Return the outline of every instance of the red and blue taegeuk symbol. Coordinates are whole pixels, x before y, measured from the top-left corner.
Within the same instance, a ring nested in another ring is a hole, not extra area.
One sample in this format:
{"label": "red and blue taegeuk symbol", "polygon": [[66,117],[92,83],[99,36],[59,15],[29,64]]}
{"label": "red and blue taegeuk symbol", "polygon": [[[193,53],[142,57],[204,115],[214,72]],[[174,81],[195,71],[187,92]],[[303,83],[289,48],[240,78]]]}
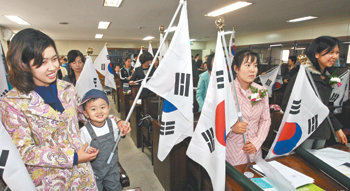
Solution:
{"label": "red and blue taegeuk symbol", "polygon": [[111,74],[115,73],[113,71],[112,63],[109,63],[108,66],[108,70],[110,74]]}
{"label": "red and blue taegeuk symbol", "polygon": [[226,134],[225,127],[226,129],[225,118],[225,101],[222,101],[222,102],[218,104],[216,108],[215,123],[215,134],[218,141],[221,145],[226,146]]}
{"label": "red and blue taegeuk symbol", "polygon": [[298,123],[292,122],[286,122],[280,135],[277,141],[273,150],[273,153],[277,155],[281,155],[286,154],[292,151],[299,141],[301,137],[302,133],[301,127],[300,127]]}

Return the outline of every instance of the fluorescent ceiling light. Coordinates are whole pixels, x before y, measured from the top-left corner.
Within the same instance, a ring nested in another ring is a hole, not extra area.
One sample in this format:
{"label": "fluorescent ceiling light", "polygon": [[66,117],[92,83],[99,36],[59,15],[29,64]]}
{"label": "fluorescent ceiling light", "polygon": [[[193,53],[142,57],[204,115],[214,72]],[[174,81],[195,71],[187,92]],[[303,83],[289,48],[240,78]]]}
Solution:
{"label": "fluorescent ceiling light", "polygon": [[192,40],[192,42],[197,40],[195,39],[190,39],[191,42]]}
{"label": "fluorescent ceiling light", "polygon": [[206,15],[207,16],[215,17],[232,11],[245,7],[252,4],[253,3],[247,2],[239,1],[237,2],[236,2],[227,6],[220,8],[211,12]]}
{"label": "fluorescent ceiling light", "polygon": [[343,44],[350,44],[350,41],[346,42],[343,42]]}
{"label": "fluorescent ceiling light", "polygon": [[123,0],[104,0],[104,6],[109,7],[119,7],[121,5],[122,1]]}
{"label": "fluorescent ceiling light", "polygon": [[98,25],[98,29],[107,29],[109,26],[110,22],[106,21],[100,21]]}
{"label": "fluorescent ceiling light", "polygon": [[21,25],[30,25],[29,23],[25,21],[21,18],[17,16],[13,15],[4,15],[5,17],[14,22]]}
{"label": "fluorescent ceiling light", "polygon": [[142,39],[143,40],[147,41],[155,38],[156,37],[151,36],[147,36]]}
{"label": "fluorescent ceiling light", "polygon": [[303,17],[289,20],[286,22],[299,22],[309,20],[318,18],[319,17],[311,16],[305,16],[307,17]]}
{"label": "fluorescent ceiling light", "polygon": [[97,39],[101,39],[103,36],[103,34],[95,34],[95,38]]}
{"label": "fluorescent ceiling light", "polygon": [[270,47],[281,47],[283,45],[281,44],[274,44],[270,45]]}
{"label": "fluorescent ceiling light", "polygon": [[[295,50],[303,50],[307,48],[299,47],[301,48],[295,48]],[[294,50],[294,47],[290,48],[293,50]]]}
{"label": "fluorescent ceiling light", "polygon": [[[169,29],[169,32],[174,32],[177,28],[177,26],[173,26]],[[168,30],[167,28],[164,32],[167,32]]]}

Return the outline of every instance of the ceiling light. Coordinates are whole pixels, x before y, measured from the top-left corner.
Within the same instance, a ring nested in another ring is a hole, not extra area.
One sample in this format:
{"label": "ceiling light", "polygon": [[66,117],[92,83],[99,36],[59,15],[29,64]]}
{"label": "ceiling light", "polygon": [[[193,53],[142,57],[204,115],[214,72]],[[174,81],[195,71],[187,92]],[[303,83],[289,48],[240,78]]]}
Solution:
{"label": "ceiling light", "polygon": [[[295,50],[303,50],[307,48],[305,48],[299,47],[301,48],[295,48]],[[294,50],[294,47],[290,48],[293,50]]]}
{"label": "ceiling light", "polygon": [[109,7],[119,7],[121,5],[122,1],[123,0],[104,0],[104,6]]}
{"label": "ceiling light", "polygon": [[[174,32],[177,28],[177,26],[173,26],[169,29],[169,32]],[[167,32],[168,30],[167,28],[164,32]]]}
{"label": "ceiling light", "polygon": [[319,17],[311,16],[305,16],[307,17],[303,17],[289,20],[286,22],[299,22],[309,20],[318,18]]}
{"label": "ceiling light", "polygon": [[151,36],[147,36],[142,39],[142,40],[146,41],[156,38],[152,36]]}
{"label": "ceiling light", "polygon": [[252,4],[253,3],[247,2],[239,1],[237,2],[236,2],[227,6],[220,8],[211,12],[206,15],[207,16],[215,17],[232,11],[245,7]]}
{"label": "ceiling light", "polygon": [[281,47],[283,45],[281,44],[274,44],[270,45],[270,47]]}
{"label": "ceiling light", "polygon": [[12,21],[18,23],[16,24],[25,25],[31,25],[29,23],[25,21],[21,18],[17,16],[13,15],[5,15],[5,17]]}
{"label": "ceiling light", "polygon": [[98,25],[98,29],[107,29],[109,26],[110,22],[106,21],[100,21]]}
{"label": "ceiling light", "polygon": [[343,42],[343,44],[350,44],[350,41],[346,42]]}
{"label": "ceiling light", "polygon": [[95,38],[97,39],[101,39],[103,36],[103,34],[95,34]]}
{"label": "ceiling light", "polygon": [[196,41],[196,39],[190,39],[191,42]]}

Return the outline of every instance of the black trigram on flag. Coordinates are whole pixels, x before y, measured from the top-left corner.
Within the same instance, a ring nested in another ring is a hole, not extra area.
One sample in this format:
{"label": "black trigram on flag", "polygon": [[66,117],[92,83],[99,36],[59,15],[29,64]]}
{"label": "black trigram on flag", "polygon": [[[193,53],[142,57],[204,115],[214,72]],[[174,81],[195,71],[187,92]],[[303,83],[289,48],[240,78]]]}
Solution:
{"label": "black trigram on flag", "polygon": [[175,121],[171,121],[165,122],[163,121],[161,122],[160,135],[169,135],[174,134],[175,125]]}
{"label": "black trigram on flag", "polygon": [[207,130],[201,133],[201,134],[206,142],[207,142],[207,144],[211,153],[215,150],[215,146],[214,137],[213,128],[211,128]]}
{"label": "black trigram on flag", "polygon": [[177,95],[184,96],[188,97],[189,95],[190,78],[190,74],[186,73],[176,73],[175,76],[175,85],[174,94]]}
{"label": "black trigram on flag", "polygon": [[301,99],[299,100],[293,100],[293,102],[290,110],[290,114],[294,114],[294,115],[299,113],[300,111],[301,103]]}
{"label": "black trigram on flag", "polygon": [[9,150],[2,150],[0,158],[0,176],[2,180],[3,178],[3,174],[5,167],[8,157],[9,153]]}
{"label": "black trigram on flag", "polygon": [[6,89],[1,93],[0,97],[2,97],[8,93],[8,90]]}
{"label": "black trigram on flag", "polygon": [[337,93],[333,93],[330,98],[329,100],[330,102],[334,102],[338,99],[340,95]]}
{"label": "black trigram on flag", "polygon": [[93,78],[93,82],[96,89],[97,87],[97,78]]}
{"label": "black trigram on flag", "polygon": [[224,88],[224,77],[223,70],[219,70],[221,71],[216,71],[217,88],[220,89]]}
{"label": "black trigram on flag", "polygon": [[101,64],[101,70],[105,70],[106,64],[102,63],[104,64]]}
{"label": "black trigram on flag", "polygon": [[310,119],[308,119],[308,134],[312,134],[310,133],[314,132],[318,125],[318,115],[316,115]]}
{"label": "black trigram on flag", "polygon": [[268,79],[265,84],[265,85],[270,86],[270,84],[273,82],[269,79]]}

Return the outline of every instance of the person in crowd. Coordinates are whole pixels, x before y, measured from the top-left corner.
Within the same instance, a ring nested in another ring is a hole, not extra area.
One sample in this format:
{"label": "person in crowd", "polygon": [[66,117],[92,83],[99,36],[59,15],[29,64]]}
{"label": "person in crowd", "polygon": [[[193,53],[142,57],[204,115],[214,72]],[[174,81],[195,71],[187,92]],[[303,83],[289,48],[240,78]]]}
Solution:
{"label": "person in crowd", "polygon": [[200,75],[197,87],[196,95],[196,99],[199,106],[199,107],[198,111],[201,112],[204,102],[206,96],[207,90],[209,83],[210,76],[212,68],[212,64],[214,56],[214,54],[212,54],[208,56],[207,63],[211,63],[207,65],[208,70]]}
{"label": "person in crowd", "polygon": [[54,41],[47,35],[37,30],[28,28],[20,31],[14,36],[9,45],[9,49],[7,55],[7,63],[9,66],[9,81],[14,88],[0,99],[0,111],[3,125],[10,135],[18,149],[37,190],[97,190],[96,184],[92,169],[89,161],[95,159],[99,152],[97,149],[92,148],[87,149],[88,145],[81,142],[78,124],[78,112],[77,93],[72,84],[61,80],[57,79],[57,72],[59,68],[59,63],[57,50]]}
{"label": "person in crowd", "polygon": [[[150,77],[152,76],[155,70],[155,68],[154,67],[150,69],[150,64],[152,63],[153,57],[150,53],[145,51],[142,55],[141,54],[139,60],[140,58],[141,67],[137,67],[131,77],[129,83],[131,85],[135,85],[135,81],[138,81],[144,79],[149,69],[151,70],[149,76]],[[152,94],[152,92],[146,88],[145,88],[142,90],[141,97],[144,97]],[[139,83],[141,83],[140,81]]]}
{"label": "person in crowd", "polygon": [[96,180],[97,186],[99,191],[119,191],[123,189],[120,182],[120,175],[118,165],[118,150],[115,151],[111,163],[106,164],[116,142],[118,135],[123,136],[130,132],[131,128],[123,129],[123,121],[112,115],[109,115],[110,107],[108,99],[106,95],[102,90],[92,89],[87,92],[83,97],[81,105],[84,111],[83,113],[88,120],[84,127],[81,128],[81,139],[83,143],[88,143],[92,147],[98,149],[99,153],[95,160],[91,161],[92,166]]}
{"label": "person in crowd", "polygon": [[68,73],[67,77],[63,78],[63,80],[70,82],[75,85],[83,69],[85,62],[85,58],[82,53],[78,50],[70,50],[68,53],[67,58],[68,56]]}
{"label": "person in crowd", "polygon": [[198,54],[196,54],[194,58],[194,61],[197,69],[200,69],[202,65],[202,60],[200,59],[200,55]]}
{"label": "person in crowd", "polygon": [[[329,102],[329,99],[332,91],[332,87],[330,83],[330,73],[332,73],[333,67],[336,61],[339,57],[339,40],[333,37],[327,36],[320,36],[313,41],[306,50],[306,55],[309,60],[307,64],[307,68],[310,72],[313,80],[319,93],[321,99],[323,103],[330,108],[329,117],[334,129],[337,138],[340,143],[347,144],[347,138],[342,129],[342,125],[334,115],[332,110],[334,104]],[[325,147],[326,141],[330,139],[331,135],[331,125],[326,118],[312,134],[301,146],[306,149],[319,149]],[[283,99],[282,104],[282,109],[285,110],[297,75],[295,75],[290,81],[287,86]]]}
{"label": "person in crowd", "polygon": [[126,57],[124,63],[124,67],[120,70],[119,77],[123,87],[123,92],[126,94],[130,93],[131,90],[130,89],[129,82],[134,72],[133,66],[132,68],[131,63],[132,62],[130,57]]}
{"label": "person in crowd", "polygon": [[[134,85],[136,83],[133,81],[144,79],[147,72],[149,68],[151,63],[152,63],[153,57],[150,53],[145,51],[141,56],[140,54],[140,59],[141,67],[136,68],[134,73],[133,73],[131,78],[130,79],[130,85]],[[154,71],[154,66],[151,70],[149,77],[151,77],[152,76]]]}
{"label": "person in crowd", "polygon": [[296,63],[297,57],[295,56],[289,56],[288,61],[288,69],[287,74],[283,76],[283,82],[286,86],[287,85],[289,81],[294,75],[298,73],[299,69],[299,65],[296,65]]}
{"label": "person in crowd", "polygon": [[[236,54],[233,61],[233,68],[236,73],[236,77],[233,83],[235,83],[239,106],[242,114],[242,121],[237,121],[231,128],[231,132],[227,135],[226,144],[226,159],[232,166],[248,163],[247,154],[250,156],[251,162],[254,158],[255,154],[261,155],[261,146],[265,140],[269,131],[271,122],[269,108],[267,89],[253,82],[255,79],[258,72],[258,67],[260,59],[258,54],[249,50],[243,50]],[[245,134],[246,144],[244,142],[242,134]]]}
{"label": "person in crowd", "polygon": [[133,57],[133,59],[131,65],[133,67],[135,67],[136,61],[137,63],[138,54],[134,54]]}
{"label": "person in crowd", "polygon": [[154,69],[157,69],[159,65],[159,58],[157,57],[154,63]]}
{"label": "person in crowd", "polygon": [[59,64],[60,62],[60,66],[57,74],[58,78],[58,79],[62,79],[68,75],[68,73],[66,67],[63,66],[64,62],[65,64],[67,60],[64,56],[61,56],[60,60]]}
{"label": "person in crowd", "polygon": [[65,56],[61,56],[60,58],[60,62],[61,66],[67,68],[68,62],[67,58]]}

